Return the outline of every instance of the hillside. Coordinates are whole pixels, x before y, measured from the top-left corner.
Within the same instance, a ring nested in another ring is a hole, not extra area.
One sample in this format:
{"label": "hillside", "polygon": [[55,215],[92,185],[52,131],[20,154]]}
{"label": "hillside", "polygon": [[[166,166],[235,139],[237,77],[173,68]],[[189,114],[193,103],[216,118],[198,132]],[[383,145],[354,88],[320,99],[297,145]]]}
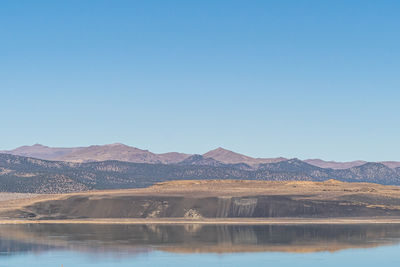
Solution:
{"label": "hillside", "polygon": [[[12,150],[8,150],[0,151],[0,153],[29,157],[47,160],[75,162],[79,163],[88,162],[94,162],[111,160],[138,163],[161,164],[173,164],[178,163],[194,155],[176,152],[163,153],[159,154],[119,143],[104,145],[95,145],[87,147],[61,148],[44,146],[39,144],[31,146],[22,146]],[[288,159],[282,157],[270,158],[255,158],[219,147],[219,148],[212,150],[201,155],[206,159],[212,159],[224,164],[244,164],[256,169],[261,164],[282,162]],[[325,161],[321,159],[305,159],[304,162],[320,168],[345,169],[360,166],[368,162],[362,160],[347,162]],[[400,162],[392,161],[379,162],[390,168],[395,169],[400,167]]]}
{"label": "hillside", "polygon": [[82,147],[68,148],[64,148],[50,147],[39,144],[34,144],[36,145],[28,146],[22,146],[12,150],[6,151],[0,151],[0,153],[5,153],[13,155],[29,157],[47,160],[54,160],[58,159],[75,152],[83,149]]}
{"label": "hillside", "polygon": [[349,182],[368,182],[392,185],[400,185],[400,168],[392,169],[380,163],[370,163],[344,170],[337,170],[320,168],[306,163],[297,159],[286,160],[282,162],[261,164],[258,168],[252,168],[245,164],[226,164],[205,158],[200,155],[186,159],[176,164],[154,164],[113,161],[78,163],[49,161],[0,153],[0,192],[43,193],[57,193],[76,192],[97,189],[115,189],[145,187],[160,182],[174,180],[186,180],[235,179],[285,181],[293,180],[306,181],[322,181],[333,179]]}
{"label": "hillside", "polygon": [[114,160],[138,163],[148,163],[153,164],[162,163],[167,164],[180,162],[191,155],[174,152],[159,154],[153,153],[147,150],[144,150],[119,143],[114,144],[102,145],[95,145],[87,147],[65,148],[54,148],[45,146],[38,144],[31,146],[24,146],[8,151],[0,151],[0,153],[4,153],[13,155],[31,157],[40,159],[73,162],[94,162],[99,161]]}
{"label": "hillside", "polygon": [[345,183],[333,180],[322,182],[311,182],[291,181],[287,182],[253,181],[244,180],[240,181],[229,180],[223,181],[178,181],[161,183],[148,188],[136,189],[99,191],[61,195],[46,195],[25,200],[19,200],[19,206],[14,203],[7,208],[7,202],[3,202],[0,217],[17,218],[26,218],[46,220],[51,219],[113,218],[190,218],[194,219],[207,218],[281,218],[286,217],[297,218],[325,218],[354,217],[391,216],[400,217],[400,187],[379,185],[366,183]]}
{"label": "hillside", "polygon": [[202,155],[206,158],[211,158],[226,164],[236,164],[243,163],[252,166],[257,166],[258,164],[269,163],[273,163],[283,161],[287,159],[283,158],[254,158],[247,156],[219,147],[219,148],[210,151]]}

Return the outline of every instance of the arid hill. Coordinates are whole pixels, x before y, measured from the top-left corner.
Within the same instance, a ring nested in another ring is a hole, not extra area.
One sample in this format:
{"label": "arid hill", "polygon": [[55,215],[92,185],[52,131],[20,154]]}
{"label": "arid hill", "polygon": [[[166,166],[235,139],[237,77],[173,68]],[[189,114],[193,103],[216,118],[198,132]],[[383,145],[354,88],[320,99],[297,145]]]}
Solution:
{"label": "arid hill", "polygon": [[137,163],[146,163],[155,164],[160,163],[167,164],[180,162],[191,155],[187,154],[174,152],[159,154],[153,153],[147,150],[144,150],[119,143],[114,144],[102,145],[95,145],[87,147],[65,148],[54,148],[37,144],[30,146],[24,146],[8,151],[0,151],[0,153],[37,158],[46,160],[63,161],[80,163],[85,162],[96,162],[100,161],[113,160]]}
{"label": "arid hill", "polygon": [[295,181],[324,181],[332,179],[348,182],[370,182],[389,185],[400,185],[400,168],[392,169],[380,163],[370,163],[344,170],[325,169],[314,166],[297,159],[293,159],[272,163],[261,164],[256,168],[243,163],[235,164],[225,164],[210,158],[205,158],[200,155],[191,156],[176,164],[156,164],[113,161],[78,163],[59,161],[49,161],[0,153],[0,192],[37,193],[59,193],[78,192],[92,190],[136,188],[149,186],[159,182],[175,180],[225,180],[229,179],[244,180]]}
{"label": "arid hill", "polygon": [[219,148],[210,151],[204,154],[203,155],[204,158],[211,158],[220,162],[227,164],[237,164],[242,163],[247,164],[251,166],[256,166],[260,164],[267,163],[274,163],[282,161],[287,160],[287,159],[281,157],[277,158],[254,158],[247,156],[219,147]]}
{"label": "arid hill", "polygon": [[62,158],[65,156],[80,150],[84,148],[82,147],[68,148],[64,148],[50,147],[39,144],[34,144],[36,145],[28,146],[22,146],[12,150],[6,151],[0,151],[0,153],[2,153],[14,155],[34,158],[46,160],[54,160]]}
{"label": "arid hill", "polygon": [[285,217],[302,218],[375,217],[400,217],[400,187],[361,183],[345,183],[333,180],[322,182],[303,182],[239,181],[226,180],[228,181],[178,181],[162,183],[147,188],[124,190],[98,191],[59,195],[44,195],[26,199],[7,200],[2,202],[1,217],[17,219],[52,219],[113,218],[117,219],[126,218],[185,218],[190,219],[213,218],[281,218]]}
{"label": "arid hill", "polygon": [[366,161],[360,161],[342,162],[330,161],[326,161],[319,159],[308,159],[303,161],[305,162],[312,165],[323,168],[340,169],[346,169],[355,167],[363,165],[367,163]]}

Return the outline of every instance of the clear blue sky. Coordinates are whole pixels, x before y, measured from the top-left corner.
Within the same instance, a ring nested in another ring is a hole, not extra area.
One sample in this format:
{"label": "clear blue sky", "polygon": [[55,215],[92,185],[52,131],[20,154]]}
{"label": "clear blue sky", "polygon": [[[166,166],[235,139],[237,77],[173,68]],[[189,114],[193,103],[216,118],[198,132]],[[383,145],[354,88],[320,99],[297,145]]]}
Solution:
{"label": "clear blue sky", "polygon": [[40,143],[52,146],[80,146],[118,142],[157,152],[177,151],[191,153],[202,153],[219,146],[257,157],[272,157],[277,156],[342,160],[400,160],[400,1],[303,1],[299,0],[287,1],[150,1],[22,1],[0,1],[0,149],[10,149],[20,145]]}

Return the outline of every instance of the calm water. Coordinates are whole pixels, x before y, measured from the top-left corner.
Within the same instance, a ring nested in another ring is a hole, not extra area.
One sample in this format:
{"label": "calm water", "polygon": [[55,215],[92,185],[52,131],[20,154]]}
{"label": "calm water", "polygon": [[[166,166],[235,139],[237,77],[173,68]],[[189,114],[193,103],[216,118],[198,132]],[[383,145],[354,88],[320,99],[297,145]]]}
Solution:
{"label": "calm water", "polygon": [[89,266],[234,266],[381,266],[400,266],[400,225],[336,225],[268,226],[177,225],[173,226],[159,225],[112,225],[1,225],[0,230],[0,267],[19,266],[45,267],[62,266],[66,267]]}

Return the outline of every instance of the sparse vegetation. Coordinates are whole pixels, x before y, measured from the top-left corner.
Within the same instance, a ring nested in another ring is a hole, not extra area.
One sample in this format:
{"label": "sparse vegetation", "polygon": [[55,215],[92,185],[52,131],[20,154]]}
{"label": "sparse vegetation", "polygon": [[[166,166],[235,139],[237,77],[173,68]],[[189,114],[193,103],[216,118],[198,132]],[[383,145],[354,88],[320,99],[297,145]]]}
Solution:
{"label": "sparse vegetation", "polygon": [[0,192],[39,193],[49,193],[53,194],[94,190],[131,188],[139,188],[149,186],[159,182],[175,180],[208,180],[217,179],[221,180],[234,179],[283,181],[323,181],[333,179],[349,182],[368,182],[391,185],[400,185],[400,168],[392,169],[380,163],[370,163],[344,170],[337,170],[320,168],[295,159],[271,163],[262,164],[255,168],[245,164],[225,164],[201,160],[201,156],[187,159],[178,164],[154,164],[113,161],[77,163],[49,161],[5,154],[0,154]]}

